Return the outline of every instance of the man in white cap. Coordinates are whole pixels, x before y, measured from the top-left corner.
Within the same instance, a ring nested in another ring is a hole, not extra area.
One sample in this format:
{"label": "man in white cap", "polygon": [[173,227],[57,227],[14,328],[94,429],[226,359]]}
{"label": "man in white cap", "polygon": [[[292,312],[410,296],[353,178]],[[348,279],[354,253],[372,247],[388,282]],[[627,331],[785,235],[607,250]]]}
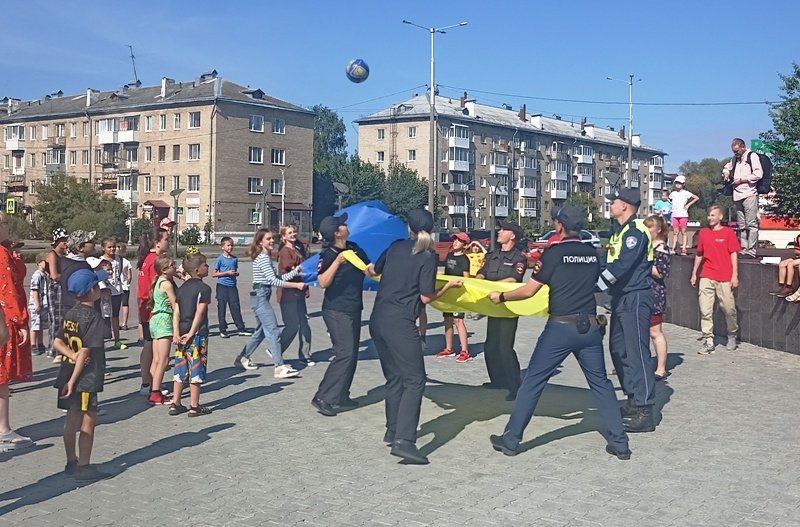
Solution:
{"label": "man in white cap", "polygon": [[674,232],[672,244],[672,251],[675,252],[677,248],[679,238],[682,238],[681,247],[681,256],[687,254],[689,209],[699,201],[699,197],[685,189],[686,178],[682,174],[675,178],[673,185],[674,189],[670,194],[669,198],[672,204],[672,214],[671,221]]}

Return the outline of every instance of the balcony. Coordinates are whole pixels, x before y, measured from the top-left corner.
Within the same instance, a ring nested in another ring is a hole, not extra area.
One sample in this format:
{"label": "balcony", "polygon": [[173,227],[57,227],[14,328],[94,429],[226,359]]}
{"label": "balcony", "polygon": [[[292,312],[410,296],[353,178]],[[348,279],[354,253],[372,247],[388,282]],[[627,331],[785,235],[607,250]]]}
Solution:
{"label": "balcony", "polygon": [[469,171],[469,161],[465,160],[449,160],[449,170],[455,172],[465,172]]}
{"label": "balcony", "polygon": [[5,139],[5,146],[6,150],[11,151],[21,151],[25,149],[25,139]]}
{"label": "balcony", "polygon": [[549,173],[552,180],[560,180],[567,181],[569,176],[567,171],[565,170],[552,169]]}
{"label": "balcony", "polygon": [[533,168],[528,167],[520,166],[519,171],[519,176],[534,176],[538,175],[538,170],[539,172],[538,166]]}
{"label": "balcony", "polygon": [[[633,171],[638,171],[640,168],[640,161],[636,160],[632,160],[631,165],[632,172]],[[627,169],[627,160],[625,163]]]}
{"label": "balcony", "polygon": [[450,136],[448,140],[448,146],[451,148],[455,148],[470,149],[470,142],[468,138]]}
{"label": "balcony", "polygon": [[663,173],[663,167],[662,165],[658,165],[650,164],[649,167],[649,172],[650,174]]}
{"label": "balcony", "polygon": [[523,187],[518,189],[518,196],[521,198],[533,198],[538,197],[538,190],[535,188],[531,188]]}
{"label": "balcony", "polygon": [[66,137],[53,137],[48,140],[48,148],[53,149],[61,149],[66,148]]}
{"label": "balcony", "polygon": [[566,199],[567,197],[567,190],[563,190],[551,189],[550,194],[551,199]]}
{"label": "balcony", "polygon": [[630,187],[633,188],[639,188],[640,184],[640,181],[638,177],[636,178],[632,178],[630,182]]}
{"label": "balcony", "polygon": [[9,185],[14,184],[24,183],[25,179],[25,178],[24,170],[22,174],[13,174],[9,176],[8,175],[7,182]]}
{"label": "balcony", "polygon": [[575,160],[576,163],[581,164],[593,164],[593,158],[591,155],[585,154],[577,154],[573,156]]}
{"label": "balcony", "polygon": [[47,163],[45,166],[45,171],[47,175],[66,174],[66,166],[63,162],[61,163]]}
{"label": "balcony", "polygon": [[519,211],[519,215],[522,217],[538,217],[538,209],[532,208],[520,208]]}
{"label": "balcony", "polygon": [[550,159],[553,160],[566,160],[567,158],[567,153],[565,152],[560,152],[552,150],[548,150],[547,154]]}
{"label": "balcony", "polygon": [[98,144],[102,145],[111,144],[116,144],[119,142],[118,137],[119,132],[115,131],[100,131],[98,137]]}
{"label": "balcony", "polygon": [[26,172],[26,170],[24,166],[18,166],[20,167],[15,167],[11,169],[11,174],[14,176],[24,176]]}
{"label": "balcony", "polygon": [[663,187],[663,182],[661,178],[653,178],[650,182],[649,186],[651,190],[661,190]]}
{"label": "balcony", "polygon": [[469,185],[465,183],[451,183],[450,186],[450,192],[465,192],[469,190]]}
{"label": "balcony", "polygon": [[465,215],[467,212],[467,207],[464,205],[452,205],[448,206],[448,213],[451,215]]}
{"label": "balcony", "polygon": [[507,206],[496,206],[494,212],[494,216],[497,217],[507,217],[509,214],[509,210]]}
{"label": "balcony", "polygon": [[591,184],[594,180],[594,176],[591,174],[577,173],[575,174],[576,182],[579,183],[587,183]]}
{"label": "balcony", "polygon": [[508,173],[508,165],[499,165],[491,164],[490,167],[489,173],[493,175],[507,175]]}
{"label": "balcony", "polygon": [[121,130],[117,132],[116,131],[118,143],[139,143],[139,134],[138,130]]}

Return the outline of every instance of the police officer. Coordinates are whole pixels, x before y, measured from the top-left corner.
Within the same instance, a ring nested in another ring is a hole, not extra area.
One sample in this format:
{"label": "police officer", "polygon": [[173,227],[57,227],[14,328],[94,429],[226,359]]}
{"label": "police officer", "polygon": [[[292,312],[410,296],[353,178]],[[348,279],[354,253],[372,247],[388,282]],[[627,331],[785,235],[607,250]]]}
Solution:
{"label": "police officer", "polygon": [[622,388],[628,400],[622,409],[625,428],[627,432],[652,432],[655,428],[652,412],[655,381],[650,352],[649,322],[653,306],[651,272],[654,256],[649,229],[636,215],[641,202],[638,189],[623,188],[605,196],[611,201],[610,212],[615,221],[608,246],[607,263],[597,283],[600,290],[609,292],[611,299],[610,354]]}
{"label": "police officer", "polygon": [[382,274],[369,325],[371,336],[375,344],[386,381],[386,433],[383,439],[392,446],[391,454],[402,458],[408,464],[427,464],[428,460],[415,446],[426,377],[422,346],[417,320],[424,305],[433,301],[449,288],[460,285],[460,281],[448,282],[440,291],[436,290],[437,257],[433,251],[435,245],[430,234],[433,227],[433,216],[425,210],[417,209],[410,212],[408,219],[409,239],[394,242],[367,271],[371,275]]}
{"label": "police officer", "polygon": [[509,421],[502,436],[492,435],[490,439],[494,449],[508,455],[516,455],[525,429],[532,418],[538,401],[549,379],[569,354],[574,354],[585,376],[596,402],[602,421],[600,432],[607,441],[606,451],[622,460],[629,459],[628,438],[625,434],[612,383],[606,376],[603,347],[603,339],[596,314],[595,285],[600,272],[600,263],[596,248],[580,242],[579,234],[584,222],[584,211],[572,205],[550,211],[555,223],[556,233],[562,237],[562,241],[545,249],[534,268],[530,281],[525,285],[511,292],[489,294],[494,303],[531,298],[545,285],[549,285],[549,319],[536,344]]}
{"label": "police officer", "polygon": [[329,216],[323,219],[320,225],[320,233],[327,247],[320,255],[318,266],[318,283],[325,291],[322,307],[322,316],[331,338],[334,354],[333,360],[328,367],[311,404],[324,416],[335,416],[338,408],[354,408],[359,404],[350,398],[350,390],[357,365],[361,326],[362,300],[364,273],[346,260],[341,252],[351,249],[366,264],[370,263],[368,256],[357,244],[348,241],[349,233],[346,223],[348,213],[344,213],[340,216]]}
{"label": "police officer", "polygon": [[[509,393],[505,400],[514,401],[520,385],[520,367],[514,348],[514,344],[519,318],[506,318],[488,317],[486,340],[484,346],[484,356],[490,381],[483,386],[488,388],[507,389]],[[515,246],[523,239],[524,233],[520,226],[503,220],[498,220],[499,229],[496,240],[500,246],[487,254],[482,268],[478,271],[477,278],[505,282],[522,282],[527,265],[527,256]]]}

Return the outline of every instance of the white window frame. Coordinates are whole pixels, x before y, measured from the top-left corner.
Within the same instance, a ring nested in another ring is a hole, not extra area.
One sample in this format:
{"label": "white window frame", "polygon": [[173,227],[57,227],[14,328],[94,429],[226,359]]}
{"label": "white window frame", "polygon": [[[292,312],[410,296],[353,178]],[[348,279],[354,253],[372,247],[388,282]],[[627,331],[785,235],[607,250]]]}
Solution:
{"label": "white window frame", "polygon": [[263,164],[263,148],[259,147],[250,146],[248,149],[248,160],[250,164]]}
{"label": "white window frame", "polygon": [[200,175],[187,175],[187,193],[200,193]]}
{"label": "white window frame", "polygon": [[166,176],[158,176],[157,179],[157,192],[162,192],[160,193],[166,192]]}
{"label": "white window frame", "polygon": [[263,183],[263,178],[259,177],[248,177],[248,194],[255,195],[259,195],[262,193]]}
{"label": "white window frame", "polygon": [[152,146],[146,146],[145,149],[145,162],[152,162]]}
{"label": "white window frame", "polygon": [[77,151],[75,150],[70,150],[69,153],[69,162],[70,166],[76,166],[77,164]]}
{"label": "white window frame", "polygon": [[381,163],[385,162],[385,151],[379,151],[377,152],[376,153],[376,161],[377,163]]}
{"label": "white window frame", "polygon": [[408,129],[408,138],[416,138],[417,134],[417,127],[415,126],[410,126]]}
{"label": "white window frame", "polygon": [[151,132],[152,130],[153,120],[153,116],[151,115],[147,115],[149,116],[145,116],[145,132]]}
{"label": "white window frame", "polygon": [[272,178],[270,181],[270,194],[279,196],[282,195],[283,190],[282,179],[280,178]]}
{"label": "white window frame", "polygon": [[199,161],[201,153],[199,142],[194,144],[188,144],[188,161]]}
{"label": "white window frame", "polygon": [[71,122],[70,125],[70,137],[72,138],[76,138],[77,136],[77,122]]}
{"label": "white window frame", "polygon": [[[188,120],[187,127],[190,129],[197,129],[201,127],[201,112],[199,111],[188,112]],[[197,123],[195,126],[194,122],[195,116]]]}
{"label": "white window frame", "polygon": [[384,140],[385,138],[385,129],[383,128],[378,128],[376,138],[377,136],[377,140]]}
{"label": "white window frame", "polygon": [[174,175],[173,178],[172,182],[173,190],[176,190],[181,188],[180,183],[180,176],[178,175]]}
{"label": "white window frame", "polygon": [[186,207],[186,215],[185,220],[186,224],[194,225],[199,224],[200,220],[200,211],[199,207]]}
{"label": "white window frame", "polygon": [[[251,132],[262,133],[264,132],[264,117],[256,114],[249,115],[249,129]],[[257,128],[253,126],[256,123],[260,121],[260,127]]]}
{"label": "white window frame", "polygon": [[407,152],[408,158],[408,162],[415,162],[416,160],[416,149],[409,149]]}
{"label": "white window frame", "polygon": [[37,139],[37,126],[33,125],[29,127],[29,140],[33,141]]}
{"label": "white window frame", "polygon": [[181,113],[178,112],[173,114],[173,130],[180,130],[181,128]]}
{"label": "white window frame", "polygon": [[285,156],[285,150],[281,149],[274,149],[274,147],[271,151],[271,164],[279,166],[285,166],[286,161]]}
{"label": "white window frame", "polygon": [[144,181],[144,191],[147,192],[151,192],[152,190],[152,180],[151,176],[145,176]]}
{"label": "white window frame", "polygon": [[274,134],[285,135],[285,131],[286,123],[284,119],[279,119],[277,118],[272,121],[272,133]]}

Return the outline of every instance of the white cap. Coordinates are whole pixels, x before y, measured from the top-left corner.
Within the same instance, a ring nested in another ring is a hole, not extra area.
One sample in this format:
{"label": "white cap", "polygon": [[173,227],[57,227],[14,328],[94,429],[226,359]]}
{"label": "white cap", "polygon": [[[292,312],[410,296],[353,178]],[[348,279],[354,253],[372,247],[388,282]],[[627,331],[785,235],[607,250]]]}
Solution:
{"label": "white cap", "polygon": [[674,182],[677,183],[685,184],[686,180],[685,176],[681,175],[680,175],[675,178]]}

